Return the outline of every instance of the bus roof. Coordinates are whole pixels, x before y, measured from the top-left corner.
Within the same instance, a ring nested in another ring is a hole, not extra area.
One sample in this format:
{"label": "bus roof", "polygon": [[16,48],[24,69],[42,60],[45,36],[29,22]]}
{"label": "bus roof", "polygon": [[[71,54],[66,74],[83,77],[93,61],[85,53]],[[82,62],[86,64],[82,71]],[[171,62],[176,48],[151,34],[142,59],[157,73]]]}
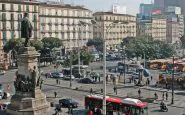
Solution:
{"label": "bus roof", "polygon": [[122,100],[123,105],[124,104],[133,105],[138,107],[143,108],[147,106],[147,103],[141,101],[137,99],[130,98],[126,98]]}

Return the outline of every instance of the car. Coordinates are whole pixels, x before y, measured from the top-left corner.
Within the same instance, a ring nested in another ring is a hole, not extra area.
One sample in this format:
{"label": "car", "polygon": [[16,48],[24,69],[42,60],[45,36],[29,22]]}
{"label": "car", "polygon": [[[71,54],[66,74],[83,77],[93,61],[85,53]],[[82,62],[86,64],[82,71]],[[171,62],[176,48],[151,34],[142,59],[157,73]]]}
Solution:
{"label": "car", "polygon": [[0,75],[4,75],[6,72],[4,70],[0,70]]}
{"label": "car", "polygon": [[[63,79],[66,80],[70,80],[70,75],[64,75]],[[71,78],[73,80],[76,78],[72,75]]]}
{"label": "car", "polygon": [[89,83],[94,83],[94,81],[90,78],[83,78],[79,80],[80,83],[91,84]]}
{"label": "car", "polygon": [[131,76],[135,79],[139,79],[139,73],[133,72]]}
{"label": "car", "polygon": [[63,74],[59,72],[53,72],[52,74],[51,72],[51,77],[56,78],[63,78]]}
{"label": "car", "polygon": [[79,104],[78,102],[70,98],[64,98],[66,99],[61,99],[59,100],[59,104],[63,106],[61,107],[69,108],[70,107],[74,108],[78,108]]}

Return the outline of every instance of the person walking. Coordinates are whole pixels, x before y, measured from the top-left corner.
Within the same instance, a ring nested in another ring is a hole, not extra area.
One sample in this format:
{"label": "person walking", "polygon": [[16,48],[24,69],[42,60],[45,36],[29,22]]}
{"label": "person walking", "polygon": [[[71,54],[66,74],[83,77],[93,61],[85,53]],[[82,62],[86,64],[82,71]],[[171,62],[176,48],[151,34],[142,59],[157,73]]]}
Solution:
{"label": "person walking", "polygon": [[115,92],[117,96],[117,87],[115,85],[113,89],[114,90],[114,94]]}
{"label": "person walking", "polygon": [[139,88],[138,93],[140,99],[141,94],[141,90]]}
{"label": "person walking", "polygon": [[57,96],[57,92],[54,92],[55,99]]}
{"label": "person walking", "polygon": [[151,82],[153,78],[153,77],[152,75],[151,78]]}
{"label": "person walking", "polygon": [[166,92],[166,100],[168,100],[168,92]]}
{"label": "person walking", "polygon": [[90,92],[91,95],[93,93],[93,89],[91,87]]}
{"label": "person walking", "polygon": [[162,95],[162,100],[164,100],[164,94],[165,96],[164,91]]}
{"label": "person walking", "polygon": [[156,92],[154,94],[155,100],[159,99],[158,98],[158,96]]}

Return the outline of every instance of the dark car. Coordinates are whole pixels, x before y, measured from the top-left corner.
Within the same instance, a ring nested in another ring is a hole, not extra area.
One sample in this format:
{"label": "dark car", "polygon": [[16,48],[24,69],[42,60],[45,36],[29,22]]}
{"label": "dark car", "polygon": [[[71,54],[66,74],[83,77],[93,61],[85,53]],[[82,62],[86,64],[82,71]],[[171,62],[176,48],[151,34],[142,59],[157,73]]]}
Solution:
{"label": "dark car", "polygon": [[84,79],[80,79],[79,82],[82,83],[89,84],[90,83],[94,83],[94,81],[90,78],[82,78]]}
{"label": "dark car", "polygon": [[74,108],[78,108],[79,104],[78,102],[72,99],[68,98],[64,99],[59,100],[59,104],[63,106],[61,107],[66,107],[67,108],[71,107]]}

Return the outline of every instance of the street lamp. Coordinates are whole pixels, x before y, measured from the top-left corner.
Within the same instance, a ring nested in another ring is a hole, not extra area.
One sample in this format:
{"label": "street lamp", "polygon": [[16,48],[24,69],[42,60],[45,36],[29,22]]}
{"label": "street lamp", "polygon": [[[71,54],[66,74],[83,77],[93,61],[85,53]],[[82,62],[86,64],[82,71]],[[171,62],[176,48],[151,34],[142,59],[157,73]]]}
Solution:
{"label": "street lamp", "polygon": [[[104,90],[103,95],[103,115],[106,115],[106,37],[103,36],[103,32],[104,32],[102,27],[100,25],[99,26],[95,20],[91,20],[91,23],[94,25],[98,25],[98,27],[102,30],[101,33],[103,39],[104,37],[103,44],[103,63],[104,67],[103,65],[104,69],[103,67],[104,78],[103,83],[104,87],[103,90],[104,88],[103,92]],[[111,28],[112,25],[115,24],[119,23],[119,21],[117,20],[108,25],[107,29],[106,30],[107,34]]]}
{"label": "street lamp", "polygon": [[172,75],[172,97],[171,104],[174,104],[174,68],[175,70],[174,65],[174,55],[173,57],[173,64],[172,68],[173,66]]}

